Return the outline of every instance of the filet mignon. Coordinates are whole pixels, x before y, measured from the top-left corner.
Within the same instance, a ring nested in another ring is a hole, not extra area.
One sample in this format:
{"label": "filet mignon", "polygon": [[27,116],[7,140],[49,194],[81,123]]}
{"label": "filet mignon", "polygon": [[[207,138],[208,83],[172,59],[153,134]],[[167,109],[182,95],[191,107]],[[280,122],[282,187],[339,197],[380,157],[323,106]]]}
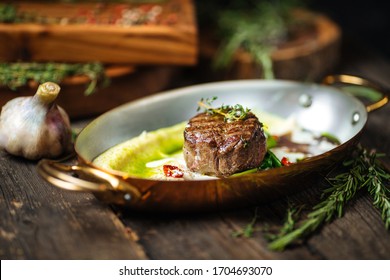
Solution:
{"label": "filet mignon", "polygon": [[254,114],[249,111],[245,119],[228,122],[225,121],[224,116],[217,114],[210,114],[206,112],[197,115],[191,118],[184,131],[184,158],[188,168],[192,171],[207,175],[222,177],[226,177],[235,173],[260,166],[261,163],[266,153],[266,139],[260,122]]}

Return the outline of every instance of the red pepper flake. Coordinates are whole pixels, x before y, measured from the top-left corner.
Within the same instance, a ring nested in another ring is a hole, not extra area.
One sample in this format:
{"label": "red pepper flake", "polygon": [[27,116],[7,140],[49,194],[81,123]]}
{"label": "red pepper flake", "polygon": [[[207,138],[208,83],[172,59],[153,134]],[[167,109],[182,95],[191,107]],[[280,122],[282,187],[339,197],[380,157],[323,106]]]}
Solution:
{"label": "red pepper flake", "polygon": [[184,173],[179,167],[171,165],[163,165],[163,169],[165,176],[175,178],[182,178],[184,175]]}
{"label": "red pepper flake", "polygon": [[290,166],[292,164],[288,159],[287,157],[283,157],[281,160],[281,164],[284,166]]}

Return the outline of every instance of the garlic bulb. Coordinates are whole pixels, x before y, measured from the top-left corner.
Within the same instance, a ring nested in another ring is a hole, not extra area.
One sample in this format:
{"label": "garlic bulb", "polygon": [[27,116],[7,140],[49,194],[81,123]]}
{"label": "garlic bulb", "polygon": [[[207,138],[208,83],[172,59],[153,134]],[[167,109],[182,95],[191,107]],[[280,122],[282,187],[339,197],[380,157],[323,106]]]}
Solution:
{"label": "garlic bulb", "polygon": [[72,150],[72,136],[69,118],[66,112],[60,107],[56,105],[55,100],[60,92],[60,88],[56,83],[48,82],[39,86],[38,90],[34,96],[26,97],[19,97],[11,100],[3,106],[0,116],[0,149],[4,149],[11,154],[33,160],[44,158],[54,158]]}

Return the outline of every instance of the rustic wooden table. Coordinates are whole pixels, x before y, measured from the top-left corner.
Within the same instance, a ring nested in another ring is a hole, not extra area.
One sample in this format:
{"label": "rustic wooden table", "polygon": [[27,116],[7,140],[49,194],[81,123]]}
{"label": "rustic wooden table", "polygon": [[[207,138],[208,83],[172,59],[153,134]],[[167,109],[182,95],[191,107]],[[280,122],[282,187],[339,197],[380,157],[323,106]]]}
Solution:
{"label": "rustic wooden table", "polygon": [[[259,218],[255,226],[256,230],[252,238],[232,237],[232,233],[245,227],[253,218],[254,209],[250,209],[202,214],[150,215],[103,204],[90,193],[76,193],[58,189],[47,183],[37,174],[36,163],[11,156],[0,151],[0,259],[208,259],[390,259],[390,235],[383,225],[379,211],[372,207],[372,199],[365,193],[359,193],[356,200],[349,204],[343,217],[328,224],[304,241],[282,252],[274,252],[267,249],[267,242],[262,231],[282,224],[288,203],[311,205],[318,201],[324,181],[321,177],[308,183],[307,190],[287,198],[272,202],[258,207]],[[376,81],[390,89],[390,63],[375,55],[362,55],[354,52],[355,46],[350,45],[343,54],[338,72],[359,75]],[[366,148],[372,148],[390,155],[390,104],[383,108],[370,114],[368,123],[361,141]],[[85,125],[89,120],[73,123],[79,127]],[[384,159],[385,165],[390,166],[390,157]]]}

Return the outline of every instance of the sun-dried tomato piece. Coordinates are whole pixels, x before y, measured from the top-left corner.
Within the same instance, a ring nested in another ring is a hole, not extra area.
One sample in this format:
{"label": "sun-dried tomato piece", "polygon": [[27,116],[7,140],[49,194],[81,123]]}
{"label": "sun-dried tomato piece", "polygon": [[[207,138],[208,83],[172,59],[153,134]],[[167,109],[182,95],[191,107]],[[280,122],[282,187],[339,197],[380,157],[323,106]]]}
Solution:
{"label": "sun-dried tomato piece", "polygon": [[184,172],[179,167],[171,165],[163,165],[163,169],[165,176],[175,178],[182,178],[184,176]]}

